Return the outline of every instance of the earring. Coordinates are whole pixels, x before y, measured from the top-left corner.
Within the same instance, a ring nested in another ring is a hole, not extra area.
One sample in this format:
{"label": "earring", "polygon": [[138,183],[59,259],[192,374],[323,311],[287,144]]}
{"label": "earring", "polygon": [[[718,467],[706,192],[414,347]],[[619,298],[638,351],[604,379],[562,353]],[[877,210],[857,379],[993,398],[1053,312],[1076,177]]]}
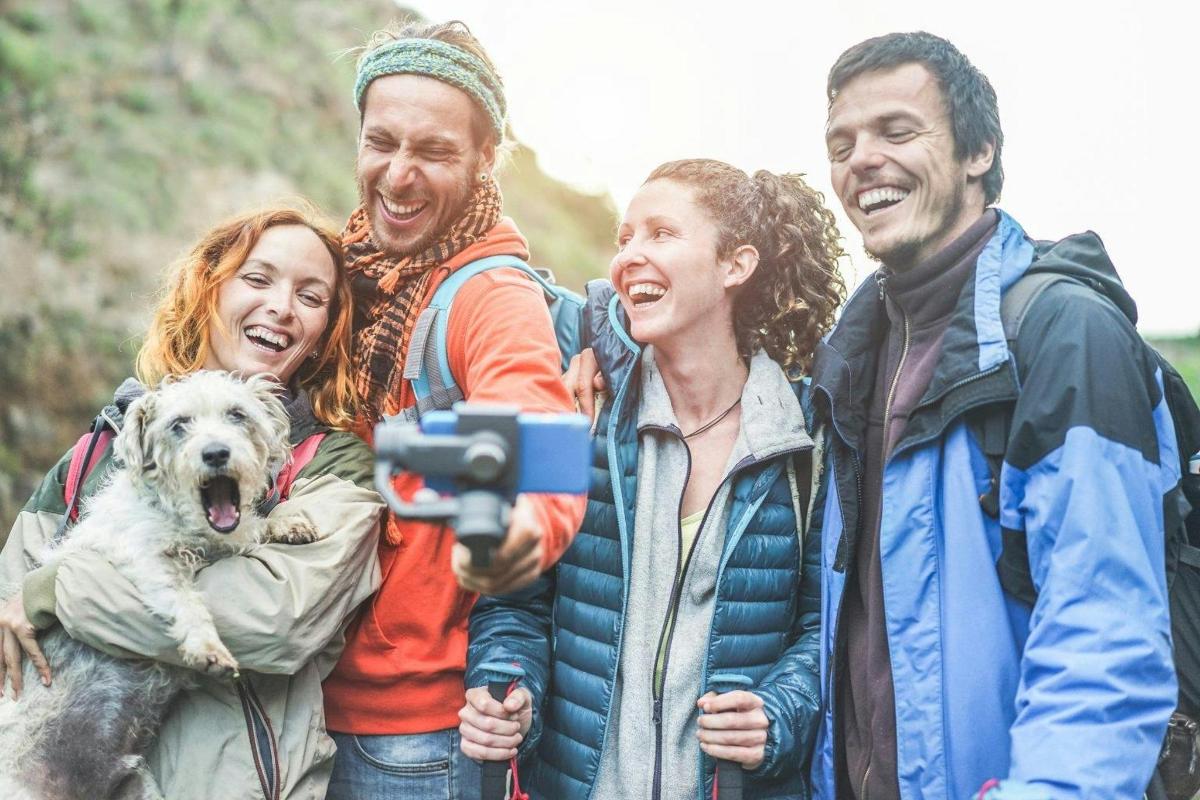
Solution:
{"label": "earring", "polygon": [[485,183],[488,179],[489,178],[489,174],[485,172],[480,174],[480,181],[481,183]]}
{"label": "earring", "polygon": [[318,350],[313,350],[309,357],[311,359],[316,359],[320,356],[320,351]]}

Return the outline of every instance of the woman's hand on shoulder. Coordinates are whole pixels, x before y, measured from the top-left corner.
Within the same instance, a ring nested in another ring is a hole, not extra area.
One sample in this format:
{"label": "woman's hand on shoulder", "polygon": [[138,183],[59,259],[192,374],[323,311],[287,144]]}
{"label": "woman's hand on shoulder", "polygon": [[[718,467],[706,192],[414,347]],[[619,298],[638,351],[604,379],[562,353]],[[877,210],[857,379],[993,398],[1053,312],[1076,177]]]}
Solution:
{"label": "woman's hand on shoulder", "polygon": [[19,592],[0,606],[0,684],[0,691],[3,691],[6,677],[12,685],[14,699],[18,697],[23,687],[22,676],[22,662],[23,654],[27,654],[40,674],[43,685],[49,686],[51,679],[51,671],[37,640],[37,630],[27,619],[21,594]]}
{"label": "woman's hand on shoulder", "polygon": [[697,734],[702,750],[711,757],[740,763],[744,769],[752,770],[761,765],[764,759],[769,725],[762,698],[750,691],[739,690],[720,694],[709,692],[696,701],[702,713],[699,718],[699,730]]}
{"label": "woman's hand on shoulder", "polygon": [[532,696],[526,688],[516,688],[502,703],[493,698],[486,687],[475,687],[466,691],[466,703],[459,712],[460,722],[461,749],[465,755],[476,760],[499,761],[514,757],[532,723]]}
{"label": "woman's hand on shoulder", "polygon": [[563,382],[574,399],[576,410],[594,420],[597,406],[603,405],[603,397],[607,389],[606,384],[593,350],[586,348],[571,358],[567,372],[563,375]]}

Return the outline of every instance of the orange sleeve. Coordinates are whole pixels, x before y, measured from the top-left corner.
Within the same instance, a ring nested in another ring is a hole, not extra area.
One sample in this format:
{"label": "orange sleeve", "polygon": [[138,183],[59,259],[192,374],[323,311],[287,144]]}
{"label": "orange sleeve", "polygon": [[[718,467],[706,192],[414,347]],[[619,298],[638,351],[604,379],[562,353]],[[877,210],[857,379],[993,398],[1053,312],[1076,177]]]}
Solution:
{"label": "orange sleeve", "polygon": [[[494,269],[471,278],[459,290],[451,307],[447,330],[447,357],[453,374],[467,401],[511,404],[531,412],[561,412],[574,410],[572,400],[561,378],[561,359],[548,308],[540,288],[521,272],[511,269]],[[582,495],[538,495],[531,495],[543,534],[543,569],[549,569],[567,549],[582,520],[587,498]]]}

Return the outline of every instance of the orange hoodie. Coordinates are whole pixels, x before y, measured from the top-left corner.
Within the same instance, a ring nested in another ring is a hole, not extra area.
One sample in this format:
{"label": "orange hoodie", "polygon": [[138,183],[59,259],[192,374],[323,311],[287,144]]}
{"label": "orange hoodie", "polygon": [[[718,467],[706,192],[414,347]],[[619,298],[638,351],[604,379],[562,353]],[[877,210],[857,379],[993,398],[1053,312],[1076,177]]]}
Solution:
{"label": "orange hoodie", "polygon": [[[386,534],[379,544],[383,584],[348,631],[345,652],[324,685],[328,730],[359,734],[397,734],[422,733],[458,727],[458,710],[463,706],[468,616],[478,595],[460,589],[449,566],[455,535],[448,526],[398,520],[389,514]],[[469,279],[457,293],[448,319],[447,354],[453,375],[468,401],[514,404],[529,412],[572,411],[572,400],[561,381],[560,356],[547,307],[540,288],[516,269],[495,269]],[[544,568],[548,568],[563,554],[582,520],[586,498],[572,495],[534,495],[534,503],[543,534]],[[506,254],[527,257],[527,244],[512,222],[505,217],[483,238],[443,264],[432,278],[424,301],[427,305],[437,287],[456,268],[483,257]],[[384,412],[394,414],[416,402],[407,380],[395,397],[390,397]],[[407,474],[396,477],[394,487],[401,498],[408,500],[423,484],[418,476]]]}

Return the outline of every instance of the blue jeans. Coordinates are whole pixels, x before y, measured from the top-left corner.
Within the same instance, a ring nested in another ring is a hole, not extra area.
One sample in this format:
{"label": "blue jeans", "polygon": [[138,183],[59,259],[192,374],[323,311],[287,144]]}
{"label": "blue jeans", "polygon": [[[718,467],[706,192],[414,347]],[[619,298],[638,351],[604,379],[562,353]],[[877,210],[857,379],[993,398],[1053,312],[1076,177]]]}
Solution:
{"label": "blue jeans", "polygon": [[359,735],[330,732],[338,748],[326,800],[478,800],[480,793],[480,765],[460,752],[460,735],[455,728],[431,733],[400,735]]}

